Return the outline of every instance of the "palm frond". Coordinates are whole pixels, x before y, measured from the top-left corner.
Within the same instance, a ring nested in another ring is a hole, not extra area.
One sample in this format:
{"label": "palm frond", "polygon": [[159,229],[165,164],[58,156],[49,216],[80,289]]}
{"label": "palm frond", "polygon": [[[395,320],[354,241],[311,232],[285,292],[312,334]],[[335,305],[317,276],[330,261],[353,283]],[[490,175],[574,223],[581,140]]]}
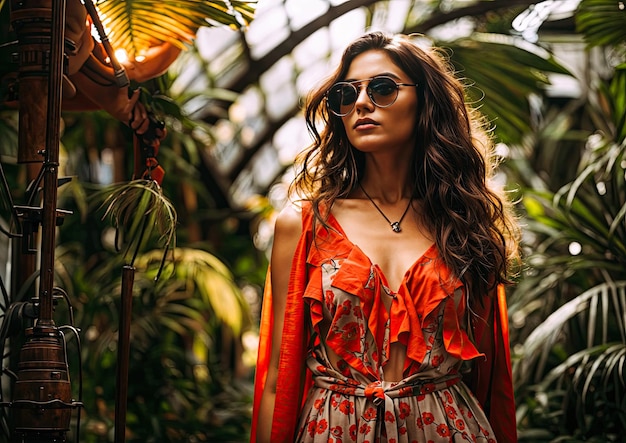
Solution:
{"label": "palm frond", "polygon": [[562,338],[568,326],[575,318],[584,327],[582,331],[586,338],[587,351],[597,344],[602,345],[616,339],[626,344],[626,280],[613,283],[603,283],[588,290],[566,303],[545,319],[528,337],[523,345],[523,358],[516,363],[519,367],[516,373],[523,379],[530,378],[533,368],[538,373],[543,373],[543,367],[546,363],[548,356],[553,350],[556,343]]}
{"label": "palm frond", "polygon": [[257,1],[244,1],[226,0],[220,1],[186,0],[178,1],[168,0],[156,2],[144,0],[104,0],[97,3],[97,8],[112,45],[116,49],[124,49],[132,56],[138,55],[149,48],[166,42],[182,49],[193,42],[198,28],[205,26],[226,25],[236,28],[246,27],[253,18]]}
{"label": "palm frond", "polygon": [[[624,370],[626,362],[626,344],[618,342],[604,344],[585,349],[573,354],[560,364],[551,370],[541,382],[529,388],[534,394],[535,403],[539,404],[545,417],[560,417],[558,421],[576,420],[577,425],[568,431],[566,441],[588,441],[584,436],[592,434],[596,427],[609,431],[609,435],[617,429],[622,429],[626,421],[626,414],[623,408],[626,391],[626,380]],[[534,412],[525,408],[521,413],[521,418]],[[565,429],[561,429],[560,435],[565,437]],[[572,439],[572,435],[579,435],[578,439]]]}
{"label": "palm frond", "polygon": [[603,110],[611,117],[611,122],[613,126],[611,129],[612,138],[615,143],[619,144],[623,143],[626,138],[626,63],[623,63],[615,68],[614,75],[609,84],[601,83],[599,87],[599,92],[604,100],[608,109]]}
{"label": "palm frond", "polygon": [[626,12],[623,8],[623,3],[613,0],[582,0],[579,5],[575,15],[577,31],[583,34],[585,40],[589,46],[617,46],[626,42]]}
{"label": "palm frond", "polygon": [[103,218],[110,217],[118,233],[118,239],[124,244],[123,251],[124,259],[133,266],[136,255],[148,246],[154,232],[158,234],[160,242],[164,249],[163,255],[174,245],[177,220],[177,213],[171,202],[165,197],[159,184],[151,180],[136,180],[114,185],[98,194],[106,197],[101,206],[106,208]]}
{"label": "palm frond", "polygon": [[547,238],[552,252],[564,253],[562,257],[567,260],[575,260],[567,251],[568,244],[576,241],[585,248],[585,260],[592,260],[598,256],[604,256],[607,263],[602,269],[610,269],[615,265],[623,267],[626,254],[626,186],[623,177],[623,164],[626,146],[618,144],[599,133],[588,137],[587,147],[578,165],[578,175],[569,183],[553,194],[547,191],[528,191],[522,200],[534,232]]}
{"label": "palm frond", "polygon": [[[593,428],[603,429],[610,433],[626,424],[626,414],[622,411],[626,390],[626,281],[602,283],[586,291],[565,304],[550,315],[530,334],[519,350],[514,361],[517,386],[525,386],[527,391],[524,397],[525,406],[518,410],[518,419],[543,422],[543,427],[550,428],[554,435],[576,435],[583,438],[593,432]],[[568,430],[562,425],[575,417],[576,425]]]}
{"label": "palm frond", "polygon": [[[154,290],[159,298],[159,315],[154,317],[165,326],[177,332],[182,329],[193,330],[205,329],[208,325],[222,322],[227,325],[237,334],[242,330],[247,318],[247,306],[227,266],[215,256],[201,249],[177,248],[172,253],[163,271],[160,286]],[[154,265],[160,258],[160,250],[138,256],[137,267],[146,270],[147,275],[155,274],[156,270]],[[211,312],[207,314],[207,306]]]}
{"label": "palm frond", "polygon": [[[528,96],[534,94],[542,95],[544,87],[549,84],[547,73],[570,74],[567,70],[555,61],[551,55],[539,52],[538,48],[533,48],[534,52],[516,44],[516,39],[499,35],[495,36],[488,34],[475,34],[468,38],[464,38],[444,45],[451,51],[450,61],[458,73],[464,77],[469,85],[468,91],[469,101],[475,104],[485,116],[494,123],[496,134],[500,140],[506,143],[518,143],[523,135],[531,132]],[[486,52],[489,56],[485,57]]]}

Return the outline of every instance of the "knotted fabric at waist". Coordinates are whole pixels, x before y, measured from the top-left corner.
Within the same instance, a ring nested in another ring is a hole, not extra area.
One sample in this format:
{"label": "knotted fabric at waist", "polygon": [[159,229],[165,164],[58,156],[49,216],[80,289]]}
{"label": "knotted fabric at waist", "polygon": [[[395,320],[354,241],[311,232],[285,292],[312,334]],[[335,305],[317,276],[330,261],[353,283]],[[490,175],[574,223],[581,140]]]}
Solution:
{"label": "knotted fabric at waist", "polygon": [[394,398],[421,396],[455,385],[461,378],[458,373],[448,375],[434,379],[419,378],[417,374],[397,382],[375,381],[365,385],[351,378],[345,377],[335,377],[328,375],[314,374],[314,383],[316,387],[347,395],[367,398],[375,405],[377,410],[374,414],[384,419],[376,419],[378,436],[383,428],[389,441],[399,438],[397,426],[397,420],[386,420],[386,413],[390,412],[395,415],[395,410],[393,402]]}
{"label": "knotted fabric at waist", "polygon": [[365,385],[351,378],[339,378],[328,375],[314,374],[314,383],[316,387],[327,389],[334,392],[360,397],[364,397],[370,400],[377,406],[394,398],[406,397],[423,395],[449,387],[457,383],[461,378],[459,374],[451,374],[435,379],[431,378],[427,379],[415,377],[411,377],[397,382],[382,381],[378,380]]}

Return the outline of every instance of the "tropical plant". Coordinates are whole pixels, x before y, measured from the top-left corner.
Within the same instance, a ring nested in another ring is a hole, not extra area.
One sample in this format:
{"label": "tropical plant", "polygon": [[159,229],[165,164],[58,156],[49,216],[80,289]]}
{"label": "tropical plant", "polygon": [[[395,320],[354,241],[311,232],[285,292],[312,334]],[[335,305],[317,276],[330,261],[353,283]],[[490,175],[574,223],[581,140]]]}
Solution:
{"label": "tropical plant", "polygon": [[[218,399],[228,392],[235,403],[238,394],[227,371],[228,366],[219,360],[222,336],[226,327],[236,335],[250,323],[246,305],[229,269],[213,255],[198,248],[176,248],[167,262],[161,278],[155,282],[155,277],[160,272],[163,250],[156,250],[140,254],[136,258],[137,270],[132,300],[131,347],[128,395],[127,440],[139,442],[220,441],[222,433],[217,424],[230,421],[240,434],[246,433],[245,421],[232,419],[222,413]],[[80,442],[106,441],[114,423],[115,386],[118,328],[120,323],[121,259],[114,251],[101,251],[98,257],[85,257],[83,248],[78,243],[64,243],[57,251],[59,280],[71,290],[75,324],[83,330],[82,373],[73,372],[74,381],[82,377],[83,401],[85,405]],[[57,316],[64,320],[64,309],[58,308]]]}
{"label": "tropical plant", "polygon": [[192,43],[198,29],[204,26],[219,24],[240,28],[249,24],[254,15],[256,1],[229,0],[207,1],[203,0],[161,1],[157,3],[135,1],[131,3],[119,0],[102,0],[97,3],[97,7],[100,13],[104,18],[103,23],[109,30],[111,43],[114,48],[124,48],[132,56],[138,55],[152,47],[166,42],[183,49]]}
{"label": "tropical plant", "polygon": [[[514,372],[517,390],[519,433],[522,440],[535,442],[560,441],[621,441],[626,425],[625,403],[626,393],[626,323],[626,187],[624,173],[626,162],[626,144],[625,137],[626,67],[623,56],[625,14],[616,7],[616,3],[602,0],[582,0],[576,13],[577,24],[590,46],[603,45],[605,50],[612,50],[618,61],[608,78],[591,85],[588,96],[558,113],[548,112],[530,153],[551,148],[552,156],[564,155],[562,149],[568,149],[567,156],[577,162],[577,168],[565,168],[557,162],[543,166],[545,176],[537,166],[530,167],[519,157],[515,160],[519,179],[525,177],[533,189],[524,189],[522,201],[527,221],[527,268],[511,298],[510,309],[516,342]],[[553,171],[565,179],[565,185],[541,179]]]}
{"label": "tropical plant", "polygon": [[[436,44],[448,48],[451,53],[450,62],[455,66],[455,70],[468,81],[468,98],[470,103],[479,107],[482,114],[493,123],[495,136],[499,142],[515,144],[521,142],[524,136],[531,132],[531,112],[528,97],[534,94],[542,95],[549,84],[548,74],[553,73],[570,75],[568,71],[557,62],[552,55],[536,46],[526,45],[526,48],[518,46],[518,38],[501,34],[475,32],[471,36],[451,42],[436,42]],[[484,58],[484,53],[489,53],[490,57]]]}

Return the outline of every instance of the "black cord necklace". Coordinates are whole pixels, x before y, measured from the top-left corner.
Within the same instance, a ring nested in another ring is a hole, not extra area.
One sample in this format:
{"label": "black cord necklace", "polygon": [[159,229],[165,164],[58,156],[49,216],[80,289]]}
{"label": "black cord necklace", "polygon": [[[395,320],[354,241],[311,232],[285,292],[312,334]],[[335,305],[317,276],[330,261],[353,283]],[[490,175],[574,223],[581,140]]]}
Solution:
{"label": "black cord necklace", "polygon": [[400,233],[401,229],[400,225],[406,215],[408,211],[411,206],[411,199],[409,199],[409,202],[404,212],[398,221],[392,222],[384,213],[381,209],[374,201],[365,190],[359,182],[359,186],[365,195],[372,204],[377,210],[384,218],[391,227],[395,233]]}

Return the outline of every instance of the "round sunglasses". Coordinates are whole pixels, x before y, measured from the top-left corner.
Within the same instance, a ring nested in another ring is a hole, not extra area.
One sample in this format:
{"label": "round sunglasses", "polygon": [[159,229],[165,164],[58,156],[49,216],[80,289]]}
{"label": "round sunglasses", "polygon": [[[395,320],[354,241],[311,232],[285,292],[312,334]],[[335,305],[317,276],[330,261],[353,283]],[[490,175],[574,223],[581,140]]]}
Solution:
{"label": "round sunglasses", "polygon": [[326,92],[326,102],[329,110],[335,115],[339,117],[345,116],[351,113],[355,106],[355,104],[360,92],[360,84],[367,81],[366,92],[373,104],[378,107],[383,108],[391,106],[396,100],[398,96],[400,86],[417,86],[419,84],[399,83],[390,77],[384,76],[380,76],[367,79],[347,82],[337,82]]}

